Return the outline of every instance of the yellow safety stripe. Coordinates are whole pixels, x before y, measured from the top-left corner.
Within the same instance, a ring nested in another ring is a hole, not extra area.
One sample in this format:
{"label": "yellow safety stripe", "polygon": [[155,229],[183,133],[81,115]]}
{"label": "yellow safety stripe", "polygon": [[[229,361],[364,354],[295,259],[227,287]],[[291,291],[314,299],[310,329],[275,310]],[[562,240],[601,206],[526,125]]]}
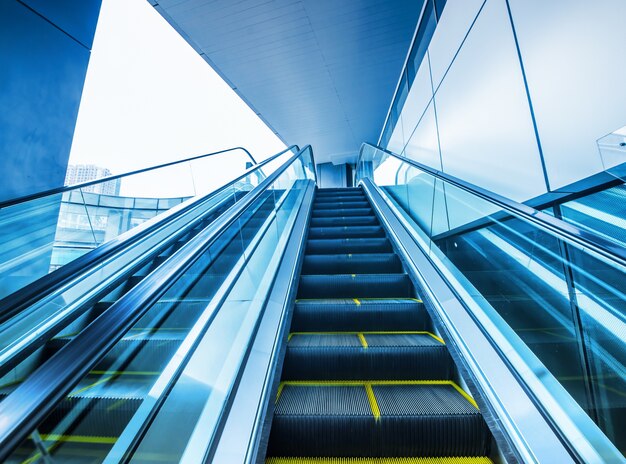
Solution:
{"label": "yellow safety stripe", "polygon": [[492,461],[486,457],[391,457],[373,458],[351,457],[326,457],[322,458],[314,457],[268,457],[265,462],[267,464],[492,464]]}
{"label": "yellow safety stripe", "polygon": [[96,386],[106,382],[110,380],[116,376],[112,375],[98,380],[78,390],[72,392],[67,396],[75,396],[88,390]]}
{"label": "yellow safety stripe", "polygon": [[365,386],[366,392],[372,413],[374,417],[375,421],[379,421],[381,416],[378,404],[374,393],[372,387],[371,383],[367,382],[366,381]]}
{"label": "yellow safety stripe", "polygon": [[279,385],[276,398],[275,403],[278,403],[279,398],[282,392],[285,385],[284,382],[281,382]]}
{"label": "yellow safety stripe", "polygon": [[92,375],[108,375],[115,376],[126,375],[149,376],[156,376],[162,373],[158,371],[90,371],[89,374]]}
{"label": "yellow safety stripe", "polygon": [[[369,384],[370,386],[389,385],[450,385],[456,390],[471,404],[477,409],[479,409],[477,404],[473,398],[458,385],[454,381],[446,380],[367,380],[306,380],[304,381],[287,381],[281,382],[281,387],[288,386],[365,386]],[[279,387],[279,392],[283,389]]]}
{"label": "yellow safety stripe", "polygon": [[360,306],[361,304],[360,300],[356,298],[353,298],[353,300],[357,306]]}
{"label": "yellow safety stripe", "polygon": [[361,343],[363,347],[364,348],[368,348],[368,344],[365,338],[363,333],[358,333],[357,336],[358,336]]}
{"label": "yellow safety stripe", "polygon": [[118,438],[116,437],[93,436],[77,435],[46,434],[40,434],[42,440],[47,441],[62,442],[77,443],[100,444],[115,444]]}
{"label": "yellow safety stripe", "polygon": [[[368,297],[366,298],[358,298],[362,301],[368,301],[393,300],[410,301],[414,301],[419,303],[423,303],[422,299],[414,298],[395,298],[391,297],[381,298]],[[295,302],[310,301],[342,301],[346,298],[305,298],[303,299],[296,299]]]}
{"label": "yellow safety stripe", "polygon": [[359,332],[347,331],[340,331],[332,332],[293,332],[289,334],[288,341],[290,341],[293,335],[356,335],[360,334],[369,335],[427,335],[433,338],[443,344],[445,344],[444,340],[438,336],[430,332],[426,331],[363,331]]}

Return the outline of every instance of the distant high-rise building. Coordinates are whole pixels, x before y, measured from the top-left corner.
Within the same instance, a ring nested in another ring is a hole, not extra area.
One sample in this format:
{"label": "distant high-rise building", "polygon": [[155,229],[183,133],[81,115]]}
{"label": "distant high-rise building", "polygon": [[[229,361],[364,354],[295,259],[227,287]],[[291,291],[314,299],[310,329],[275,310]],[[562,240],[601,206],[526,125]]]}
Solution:
{"label": "distant high-rise building", "polygon": [[[91,165],[69,165],[66,175],[65,181],[65,185],[72,185],[98,179],[112,175],[111,171],[108,169],[89,164]],[[116,179],[111,181],[93,185],[84,188],[83,191],[88,192],[107,195],[119,195],[121,183],[121,179]]]}

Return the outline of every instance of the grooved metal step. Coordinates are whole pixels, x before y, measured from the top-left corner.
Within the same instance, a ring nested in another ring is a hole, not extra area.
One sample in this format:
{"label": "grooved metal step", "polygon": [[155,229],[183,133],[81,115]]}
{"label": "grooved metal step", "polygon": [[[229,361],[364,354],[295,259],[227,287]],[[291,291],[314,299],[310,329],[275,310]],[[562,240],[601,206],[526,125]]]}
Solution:
{"label": "grooved metal step", "polygon": [[291,328],[292,332],[366,331],[422,331],[427,329],[427,314],[422,302],[415,299],[397,299],[387,298],[366,299],[351,298],[347,299],[300,299],[296,301]]}
{"label": "grooved metal step", "polygon": [[314,379],[323,380],[405,380],[451,379],[453,370],[452,360],[442,340],[430,333],[392,332],[364,332],[313,333],[291,333],[289,339],[283,369],[282,377],[285,381]]}
{"label": "grooved metal step", "polygon": [[312,217],[340,217],[363,216],[372,215],[373,213],[372,208],[366,207],[368,208],[351,208],[337,209],[320,209],[312,211]]}
{"label": "grooved metal step", "polygon": [[479,411],[462,390],[451,381],[365,382],[309,382],[285,382],[279,390],[268,450],[269,456],[347,456],[354,457],[419,456],[484,456],[489,454],[490,435],[487,427]]}
{"label": "grooved metal step", "polygon": [[376,216],[371,215],[367,216],[334,217],[312,217],[310,223],[310,227],[354,226],[361,225],[379,225],[379,222]]}
{"label": "grooved metal step", "polygon": [[302,274],[353,274],[402,273],[403,269],[400,259],[394,253],[386,253],[364,254],[343,254],[305,255],[303,263]]}
{"label": "grooved metal step", "polygon": [[334,227],[311,227],[309,231],[308,239],[325,238],[349,238],[372,237],[385,237],[384,229],[379,226],[336,226]]}
{"label": "grooved metal step", "polygon": [[301,275],[298,291],[298,298],[365,298],[372,297],[393,298],[414,297],[412,282],[406,274],[355,274],[347,275],[342,274],[338,275]]}
{"label": "grooved metal step", "polygon": [[307,241],[306,254],[334,254],[367,253],[388,253],[392,252],[391,244],[387,238],[339,238],[335,239],[311,239]]}

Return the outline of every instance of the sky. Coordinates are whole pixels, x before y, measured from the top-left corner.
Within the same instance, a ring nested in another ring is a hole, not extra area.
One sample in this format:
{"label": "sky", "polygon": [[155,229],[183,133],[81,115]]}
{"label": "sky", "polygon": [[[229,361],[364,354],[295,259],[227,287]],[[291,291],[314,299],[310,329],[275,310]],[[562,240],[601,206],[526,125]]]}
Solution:
{"label": "sky", "polygon": [[[286,147],[217,74],[153,8],[146,0],[103,0],[77,121],[69,164],[95,164],[109,169],[115,174],[237,146],[245,146],[258,161]],[[156,175],[143,175],[139,181],[122,183],[122,196],[186,196],[204,182],[203,189],[223,183],[226,178],[234,178],[243,167],[246,158],[241,152],[228,157],[223,155],[202,163],[201,173],[196,169],[193,181],[189,166],[181,166]]]}

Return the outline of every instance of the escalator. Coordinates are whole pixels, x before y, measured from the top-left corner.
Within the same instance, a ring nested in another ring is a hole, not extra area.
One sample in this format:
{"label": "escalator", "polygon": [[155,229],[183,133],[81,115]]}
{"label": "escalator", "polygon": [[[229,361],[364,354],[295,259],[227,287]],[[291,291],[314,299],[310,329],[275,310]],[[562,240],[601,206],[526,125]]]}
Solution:
{"label": "escalator", "polygon": [[[457,192],[454,181],[442,189],[443,174],[418,171],[419,196],[406,168],[405,184],[386,186],[375,171],[394,155],[377,148],[373,156],[362,153],[357,171],[359,188],[318,189],[311,147],[286,153],[256,187],[212,208],[189,211],[183,227],[161,243],[131,242],[129,249],[143,247],[111,283],[91,290],[76,276],[65,291],[73,316],[45,331],[30,327],[28,348],[0,366],[0,461],[14,463],[132,463],[403,464],[538,462],[621,462],[620,425],[623,341],[619,339],[624,298],[618,291],[624,272],[623,257],[584,236],[571,237],[560,221],[518,204],[468,190]],[[605,402],[593,418],[567,386],[581,376],[553,368],[558,362],[574,364],[574,335],[583,321],[602,334],[585,333],[589,358],[610,375],[584,379]],[[45,295],[10,320],[56,317],[67,309]],[[528,275],[547,276],[569,268],[569,279],[589,281],[576,287],[579,308],[570,304],[565,280],[524,281]],[[128,258],[122,254],[95,264],[95,269]],[[583,274],[578,262],[605,274]],[[563,318],[564,313],[580,309],[578,321]],[[544,356],[541,350],[550,344],[557,347]],[[53,279],[54,272],[35,286]]]}
{"label": "escalator", "polygon": [[[491,435],[474,400],[457,382],[454,364],[443,340],[436,333],[410,279],[361,189],[318,190],[313,206],[307,244],[276,402],[266,462],[270,464],[304,463],[397,462],[444,462],[436,459],[446,457],[446,462],[489,463]],[[387,461],[362,458],[404,458]]]}
{"label": "escalator", "polygon": [[[248,210],[237,225],[238,233],[228,232],[211,263],[185,275],[110,349],[76,385],[40,425],[35,433],[18,448],[7,462],[25,463],[34,456],[42,458],[43,452],[54,454],[56,462],[102,462],[127,426],[148,394],[152,386],[163,371],[226,276],[229,264],[238,259],[241,247],[245,249],[274,207],[274,196],[265,194],[259,203]],[[82,317],[51,339],[27,362],[22,364],[9,375],[27,377],[74,340],[78,334],[124,296],[146,276],[173,255],[215,219],[211,215],[171,245],[165,246],[153,260],[144,266],[143,271],[132,276],[98,302]],[[5,383],[0,390],[0,402],[21,384],[19,380]],[[234,203],[229,202],[219,208],[220,215]],[[43,445],[52,442],[53,446]]]}

